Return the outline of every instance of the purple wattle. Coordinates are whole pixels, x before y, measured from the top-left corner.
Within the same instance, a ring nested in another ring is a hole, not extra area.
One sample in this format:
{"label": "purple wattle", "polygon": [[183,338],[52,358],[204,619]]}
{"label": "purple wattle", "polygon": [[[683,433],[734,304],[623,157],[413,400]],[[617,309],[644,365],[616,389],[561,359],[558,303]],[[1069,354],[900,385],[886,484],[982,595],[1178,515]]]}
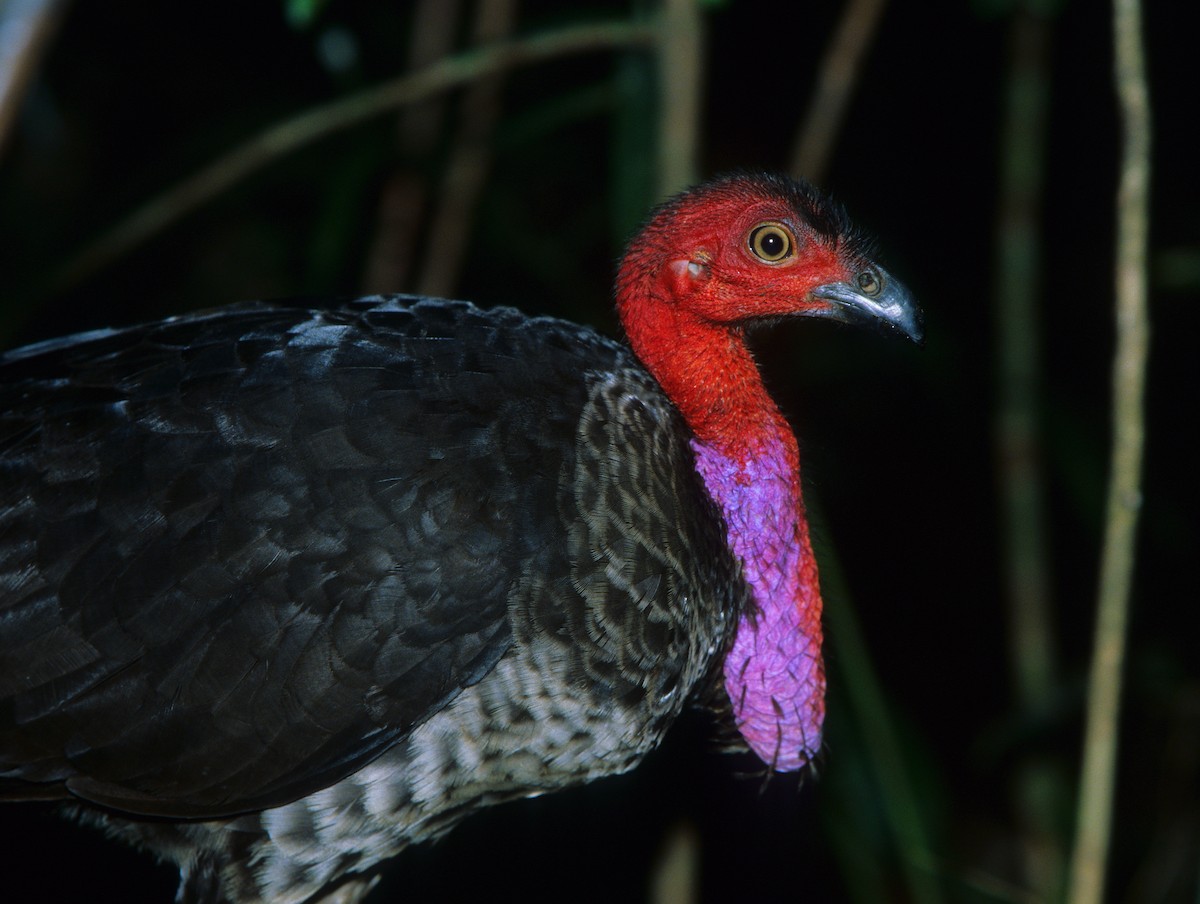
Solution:
{"label": "purple wattle", "polygon": [[724,663],[724,679],[738,729],[751,748],[775,771],[793,771],[806,765],[820,748],[825,682],[821,659],[820,598],[815,565],[807,540],[795,468],[783,443],[768,442],[758,454],[741,463],[699,440],[692,439],[697,468],[710,495],[725,514],[730,547],[741,559],[756,609],[741,615],[735,639]]}

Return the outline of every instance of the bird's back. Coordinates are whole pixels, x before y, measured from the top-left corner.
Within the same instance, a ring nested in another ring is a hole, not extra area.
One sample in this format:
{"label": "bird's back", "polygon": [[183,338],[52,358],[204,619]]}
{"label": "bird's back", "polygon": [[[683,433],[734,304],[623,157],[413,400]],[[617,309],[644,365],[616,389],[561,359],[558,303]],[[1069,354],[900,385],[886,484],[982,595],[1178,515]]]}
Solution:
{"label": "bird's back", "polygon": [[[658,387],[624,347],[574,325],[460,304],[396,297],[365,299],[329,313],[254,305],[52,342],[0,357],[0,797],[74,797],[134,816],[187,817],[187,844],[208,845],[219,885],[231,818],[241,830],[292,837],[298,854],[275,864],[260,846],[254,871],[241,862],[238,883],[316,888],[340,870],[362,868],[410,840],[439,834],[481,801],[541,791],[628,768],[656,743],[727,642],[746,592],[718,515],[696,476],[686,426]],[[331,841],[356,832],[369,840],[328,862]],[[123,830],[155,846],[154,829],[132,824]]]}

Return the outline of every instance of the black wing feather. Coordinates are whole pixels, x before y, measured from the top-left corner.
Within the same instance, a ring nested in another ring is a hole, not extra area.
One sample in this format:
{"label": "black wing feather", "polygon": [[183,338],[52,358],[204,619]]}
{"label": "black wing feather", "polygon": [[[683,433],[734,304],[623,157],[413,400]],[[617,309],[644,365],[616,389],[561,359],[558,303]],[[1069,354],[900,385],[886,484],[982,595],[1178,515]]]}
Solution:
{"label": "black wing feather", "polygon": [[360,767],[488,672],[512,642],[507,599],[522,564],[539,555],[539,531],[556,522],[555,498],[539,498],[527,476],[561,474],[582,402],[581,371],[624,354],[616,346],[578,327],[502,311],[402,298],[362,300],[331,314],[258,304],[47,343],[0,357],[0,796],[44,796],[54,787],[107,806],[147,815],[212,817],[277,805],[316,790]]}

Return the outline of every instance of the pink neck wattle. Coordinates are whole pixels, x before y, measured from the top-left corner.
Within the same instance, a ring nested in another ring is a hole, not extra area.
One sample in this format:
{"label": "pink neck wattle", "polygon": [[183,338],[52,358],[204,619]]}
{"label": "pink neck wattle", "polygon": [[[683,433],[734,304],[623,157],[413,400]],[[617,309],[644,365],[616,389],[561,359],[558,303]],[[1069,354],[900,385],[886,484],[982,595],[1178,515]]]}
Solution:
{"label": "pink neck wattle", "polygon": [[821,597],[800,492],[798,451],[794,435],[768,394],[739,327],[703,319],[669,291],[685,279],[686,269],[645,267],[635,255],[622,269],[617,302],[632,347],[681,412],[692,431],[696,466],[707,490],[724,515],[730,548],[740,558],[753,600],[751,610],[740,617],[734,642],[724,662],[725,685],[739,730],[751,748],[776,771],[802,768],[820,748],[825,682],[821,656]]}
{"label": "pink neck wattle", "polygon": [[819,750],[824,709],[825,682],[821,654],[821,597],[799,491],[799,475],[794,463],[794,439],[764,441],[757,455],[740,462],[699,440],[693,440],[697,468],[709,492],[725,515],[730,546],[743,562],[745,577],[752,591],[754,610],[741,615],[734,643],[724,662],[724,681],[739,731],[752,749],[777,772],[802,768]]}

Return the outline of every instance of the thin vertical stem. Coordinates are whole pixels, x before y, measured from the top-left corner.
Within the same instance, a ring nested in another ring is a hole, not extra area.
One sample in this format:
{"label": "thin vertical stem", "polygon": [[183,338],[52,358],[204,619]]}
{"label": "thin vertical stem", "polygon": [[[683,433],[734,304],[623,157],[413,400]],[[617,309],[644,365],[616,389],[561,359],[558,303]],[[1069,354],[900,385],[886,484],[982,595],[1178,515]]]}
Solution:
{"label": "thin vertical stem", "polygon": [[704,60],[704,35],[702,14],[697,0],[664,0],[658,25],[659,39],[659,89],[658,194],[663,198],[695,182],[699,171],[699,128]]}
{"label": "thin vertical stem", "polygon": [[[875,775],[886,823],[891,832],[909,899],[917,904],[940,904],[944,899],[937,872],[924,807],[905,754],[899,727],[889,709],[881,683],[875,672],[867,645],[849,594],[841,563],[832,549],[825,548],[819,554],[826,610],[827,633],[836,652],[831,661],[844,688],[855,722],[862,734],[866,759]],[[811,517],[817,509],[811,499],[808,506]],[[813,519],[818,523],[822,520],[818,512]]]}
{"label": "thin vertical stem", "polygon": [[[448,105],[446,95],[438,95],[404,107],[398,114],[396,141],[399,159],[396,168],[387,178],[380,192],[375,230],[366,256],[362,289],[368,292],[393,291],[413,288],[426,244],[420,238],[429,201],[429,191],[423,162],[433,154],[443,130]],[[453,52],[462,17],[462,0],[417,0],[413,8],[411,32],[406,51],[406,65],[410,73],[438,63]]]}
{"label": "thin vertical stem", "polygon": [[1118,718],[1129,603],[1134,565],[1144,439],[1143,404],[1149,341],[1146,267],[1149,205],[1151,120],[1144,62],[1140,0],[1114,0],[1114,77],[1123,130],[1123,148],[1118,196],[1115,280],[1117,337],[1113,371],[1113,441],[1105,534],[1102,558],[1079,803],[1068,899],[1071,904],[1095,904],[1103,899],[1106,858],[1110,843],[1118,738]]}
{"label": "thin vertical stem", "polygon": [[1006,90],[999,212],[997,269],[998,405],[996,436],[1012,638],[1011,643],[1014,677],[1020,703],[1026,710],[1045,700],[1053,679],[1053,642],[1049,616],[1050,598],[1038,405],[1041,377],[1041,325],[1038,317],[1042,239],[1039,214],[1043,175],[1049,90],[1047,82],[1049,31],[1046,21],[1024,12],[1015,15],[1010,36],[1010,68]]}
{"label": "thin vertical stem", "polygon": [[810,106],[796,136],[790,160],[790,172],[817,182],[823,180],[853,92],[861,64],[876,32],[887,0],[849,0],[845,7],[841,20],[821,64]]}
{"label": "thin vertical stem", "polygon": [[38,67],[64,12],[66,0],[9,0],[0,3],[0,150],[4,145],[25,99],[26,90]]}
{"label": "thin vertical stem", "polygon": [[[1014,14],[1010,25],[1008,62],[1003,101],[996,274],[997,404],[994,428],[1004,573],[1009,623],[1009,655],[1018,712],[1028,720],[1051,699],[1056,673],[1040,405],[1042,392],[1041,291],[1042,246],[1041,213],[1050,90],[1049,79],[1050,21],[1022,9]],[[1014,776],[1014,799],[1026,884],[1046,900],[1061,894],[1064,856],[1045,789],[1050,781],[1046,765],[1029,756],[1017,765]]]}
{"label": "thin vertical stem", "polygon": [[663,848],[656,860],[651,879],[648,896],[651,904],[696,904],[699,900],[701,838],[696,828],[691,822],[683,822],[672,827],[665,838]]}
{"label": "thin vertical stem", "polygon": [[[417,288],[420,295],[449,297],[453,293],[461,273],[463,260],[468,246],[477,200],[485,184],[491,158],[491,136],[500,117],[502,88],[505,80],[503,72],[474,82],[465,89],[458,111],[458,122],[439,191],[438,204],[430,225],[428,248],[437,252],[426,255]],[[509,38],[516,20],[517,0],[480,0],[476,7],[476,16],[471,38],[474,47],[490,45]]]}

